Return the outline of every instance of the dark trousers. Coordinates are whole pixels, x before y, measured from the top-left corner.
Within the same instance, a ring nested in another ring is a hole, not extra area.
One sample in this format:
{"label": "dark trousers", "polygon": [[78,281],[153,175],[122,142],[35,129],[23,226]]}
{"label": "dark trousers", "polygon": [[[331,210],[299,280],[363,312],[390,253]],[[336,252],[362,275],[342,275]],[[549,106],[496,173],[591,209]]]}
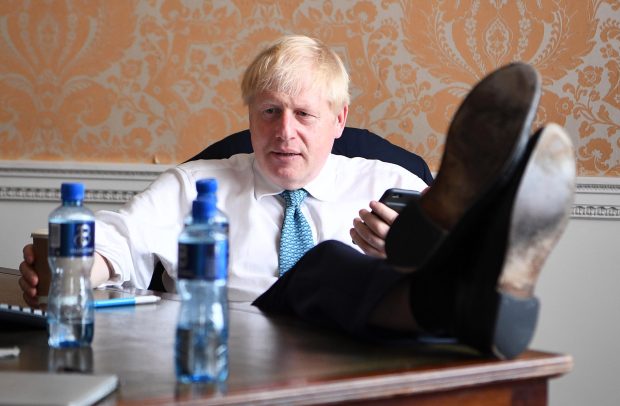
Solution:
{"label": "dark trousers", "polygon": [[405,274],[396,271],[383,260],[365,255],[339,241],[326,241],[319,244],[305,254],[294,267],[276,281],[268,290],[252,303],[266,313],[290,314],[315,324],[339,329],[359,337],[374,339],[387,333],[368,325],[368,321],[373,310],[388,291],[398,283],[407,283]]}

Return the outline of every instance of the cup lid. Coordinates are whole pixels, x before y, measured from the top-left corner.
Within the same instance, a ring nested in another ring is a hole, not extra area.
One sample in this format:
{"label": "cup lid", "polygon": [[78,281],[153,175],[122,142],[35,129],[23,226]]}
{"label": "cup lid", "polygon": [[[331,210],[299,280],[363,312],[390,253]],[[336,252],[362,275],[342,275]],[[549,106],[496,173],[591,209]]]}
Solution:
{"label": "cup lid", "polygon": [[39,228],[41,229],[37,229],[31,232],[31,237],[34,238],[47,238],[48,236],[48,229],[46,228]]}

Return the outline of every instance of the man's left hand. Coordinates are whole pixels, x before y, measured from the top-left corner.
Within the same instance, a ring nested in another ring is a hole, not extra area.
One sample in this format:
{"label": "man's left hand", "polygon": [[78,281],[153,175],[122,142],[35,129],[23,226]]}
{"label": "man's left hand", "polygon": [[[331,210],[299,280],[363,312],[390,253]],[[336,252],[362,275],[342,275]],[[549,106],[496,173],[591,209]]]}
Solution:
{"label": "man's left hand", "polygon": [[349,231],[353,242],[361,248],[363,252],[369,255],[381,258],[386,258],[385,245],[385,239],[392,224],[398,215],[398,213],[382,203],[375,201],[371,201],[369,205],[372,211],[364,209],[360,210],[359,217],[353,220],[353,228]]}

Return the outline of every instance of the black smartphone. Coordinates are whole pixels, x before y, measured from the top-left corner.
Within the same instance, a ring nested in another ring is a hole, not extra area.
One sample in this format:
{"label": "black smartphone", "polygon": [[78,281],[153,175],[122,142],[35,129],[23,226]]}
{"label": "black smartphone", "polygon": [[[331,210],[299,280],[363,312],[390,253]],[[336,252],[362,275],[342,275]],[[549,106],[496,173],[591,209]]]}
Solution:
{"label": "black smartphone", "polygon": [[391,188],[386,190],[382,196],[379,201],[385,204],[389,207],[398,212],[402,211],[409,202],[410,200],[419,198],[421,193],[417,191],[406,189],[395,188]]}

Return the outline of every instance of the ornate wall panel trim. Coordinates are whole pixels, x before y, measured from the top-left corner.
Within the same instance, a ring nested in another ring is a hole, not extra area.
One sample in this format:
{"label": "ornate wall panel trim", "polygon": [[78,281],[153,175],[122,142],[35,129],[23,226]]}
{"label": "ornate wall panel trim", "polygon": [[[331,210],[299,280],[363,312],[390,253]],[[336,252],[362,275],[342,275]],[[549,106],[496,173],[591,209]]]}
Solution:
{"label": "ornate wall panel trim", "polygon": [[[59,186],[64,181],[80,181],[86,183],[86,202],[121,204],[142,190],[171,165],[125,164],[102,164],[33,162],[27,161],[0,161],[0,201],[20,201],[41,202],[60,201]],[[581,177],[577,179],[575,200],[570,217],[577,219],[595,219],[620,220],[620,178],[602,177]]]}
{"label": "ornate wall panel trim", "polygon": [[572,210],[571,217],[574,218],[597,219],[601,219],[620,220],[620,206],[616,206],[578,205],[574,205]]}
{"label": "ornate wall panel trim", "polygon": [[[59,188],[31,188],[9,187],[0,187],[0,200],[47,201],[60,201],[60,193]],[[124,203],[140,191],[121,191],[109,190],[87,190],[85,194],[85,203]]]}
{"label": "ornate wall panel trim", "polygon": [[83,182],[86,187],[85,201],[93,203],[114,203],[122,204],[147,186],[160,174],[171,166],[167,165],[125,164],[90,164],[61,162],[57,163],[45,162],[7,161],[0,161],[0,201],[22,201],[39,202],[60,201],[60,184],[65,181],[76,181]]}
{"label": "ornate wall panel trim", "polygon": [[571,213],[571,217],[577,219],[620,220],[620,178],[608,177],[577,177],[575,200]]}
{"label": "ornate wall panel trim", "polygon": [[579,194],[585,194],[589,193],[600,194],[620,194],[620,184],[610,184],[612,183],[604,184],[585,183],[583,184],[577,184],[576,191]]}
{"label": "ornate wall panel trim", "polygon": [[126,164],[106,163],[52,162],[18,161],[0,161],[0,178],[15,177],[26,178],[30,177],[41,178],[71,178],[94,179],[124,179],[129,178],[135,180],[146,180],[151,181],[162,172],[173,165]]}

